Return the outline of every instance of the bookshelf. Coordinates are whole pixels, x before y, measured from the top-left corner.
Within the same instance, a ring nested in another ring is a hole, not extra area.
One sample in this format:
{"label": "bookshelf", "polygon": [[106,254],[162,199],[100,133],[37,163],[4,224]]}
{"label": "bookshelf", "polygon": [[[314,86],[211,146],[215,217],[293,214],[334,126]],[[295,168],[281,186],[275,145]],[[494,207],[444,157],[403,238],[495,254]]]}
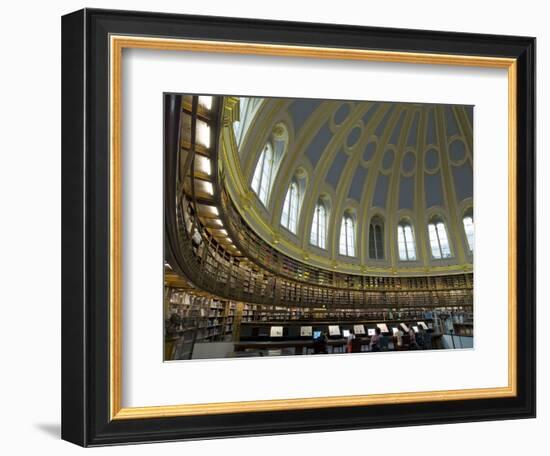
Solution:
{"label": "bookshelf", "polygon": [[169,293],[168,309],[169,315],[166,321],[166,333],[171,336],[188,332],[193,332],[193,342],[219,342],[231,340],[237,304],[235,302],[202,296],[194,295],[186,291],[175,288],[169,288]]}
{"label": "bookshelf", "polygon": [[[431,320],[438,329],[440,325],[438,314],[442,316],[461,314],[468,324],[473,314],[473,298],[467,276],[446,277],[396,278],[369,278],[377,288],[371,291],[363,290],[365,306],[357,306],[348,297],[351,292],[341,291],[331,305],[323,304],[297,306],[291,301],[286,305],[256,304],[217,298],[210,295],[198,294],[197,290],[185,289],[166,285],[165,290],[165,319],[166,359],[188,359],[192,357],[194,343],[217,342],[238,342],[241,337],[242,329],[250,325],[311,325],[313,321],[319,324],[327,324],[331,322],[348,325],[359,322],[378,322]],[[383,290],[385,284],[388,288]]]}

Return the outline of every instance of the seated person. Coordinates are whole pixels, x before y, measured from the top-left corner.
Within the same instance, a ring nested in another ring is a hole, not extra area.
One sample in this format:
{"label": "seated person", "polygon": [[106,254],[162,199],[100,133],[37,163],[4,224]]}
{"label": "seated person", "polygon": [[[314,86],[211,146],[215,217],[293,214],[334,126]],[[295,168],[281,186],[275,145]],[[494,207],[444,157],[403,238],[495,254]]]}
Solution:
{"label": "seated person", "polygon": [[422,330],[415,334],[415,335],[417,346],[418,348],[423,349],[424,347],[424,333]]}
{"label": "seated person", "polygon": [[314,350],[314,354],[327,354],[328,352],[327,348],[328,338],[325,332],[322,332],[319,338],[314,339],[314,343],[313,346]]}
{"label": "seated person", "polygon": [[353,350],[352,351],[353,346],[353,342],[355,338],[355,336],[352,331],[349,331],[349,335],[348,333],[346,340],[346,351],[347,353],[351,353]]}
{"label": "seated person", "polygon": [[396,332],[394,334],[396,342],[396,350],[402,350],[403,348],[403,338],[404,334],[402,330],[398,327]]}
{"label": "seated person", "polygon": [[432,334],[433,330],[432,329],[428,329],[428,330],[424,332],[424,349],[432,349]]}
{"label": "seated person", "polygon": [[379,327],[375,328],[375,334],[371,337],[369,345],[370,351],[377,352],[381,350],[381,331]]}
{"label": "seated person", "polygon": [[414,330],[411,325],[408,333],[409,337],[409,349],[413,350],[418,348],[416,341],[416,336]]}
{"label": "seated person", "polygon": [[381,333],[380,336],[380,347],[382,351],[387,351],[388,349],[388,339],[385,335]]}
{"label": "seated person", "polygon": [[355,337],[352,342],[352,353],[358,353],[362,351],[362,345],[363,343],[361,339],[357,337]]}

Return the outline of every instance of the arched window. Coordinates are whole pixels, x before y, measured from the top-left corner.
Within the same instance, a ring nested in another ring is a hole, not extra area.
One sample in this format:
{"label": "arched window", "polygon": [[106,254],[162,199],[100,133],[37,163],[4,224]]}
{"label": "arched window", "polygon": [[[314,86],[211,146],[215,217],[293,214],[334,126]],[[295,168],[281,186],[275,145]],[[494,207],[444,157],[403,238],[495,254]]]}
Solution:
{"label": "arched window", "polygon": [[374,259],[384,259],[384,249],[383,228],[383,224],[382,220],[378,217],[373,217],[370,224],[369,229],[369,258]]}
{"label": "arched window", "polygon": [[474,226],[473,219],[472,215],[468,214],[463,219],[463,223],[464,229],[468,243],[469,248],[470,252],[473,252],[474,244]]}
{"label": "arched window", "polygon": [[339,250],[340,254],[348,256],[355,256],[355,222],[353,217],[349,214],[345,214],[342,219],[340,234],[340,248]]}
{"label": "arched window", "polygon": [[233,123],[233,129],[236,140],[240,137],[240,122],[239,120],[235,120]]}
{"label": "arched window", "polygon": [[269,193],[271,189],[271,184],[274,164],[273,155],[273,150],[269,142],[264,148],[256,165],[256,166],[252,182],[252,188],[259,198],[262,203],[266,206],[269,197]]}
{"label": "arched window", "polygon": [[399,259],[402,261],[412,261],[416,260],[416,250],[414,236],[411,224],[405,221],[398,224],[398,241]]}
{"label": "arched window", "polygon": [[431,221],[428,226],[429,237],[432,254],[433,258],[438,259],[451,257],[451,253],[446,229],[444,222],[438,218]]}
{"label": "arched window", "polygon": [[239,100],[239,112],[240,116],[238,123],[234,124],[235,136],[237,145],[240,146],[255,117],[259,110],[259,108],[264,99],[262,98],[240,97]]}
{"label": "arched window", "polygon": [[299,192],[298,185],[296,181],[292,181],[287,191],[283,207],[282,215],[281,224],[293,233],[297,233],[297,226],[299,206]]}
{"label": "arched window", "polygon": [[316,205],[314,211],[311,232],[310,240],[311,244],[323,249],[327,248],[326,247],[326,243],[327,223],[328,219],[327,214],[327,209],[324,203],[320,201]]}

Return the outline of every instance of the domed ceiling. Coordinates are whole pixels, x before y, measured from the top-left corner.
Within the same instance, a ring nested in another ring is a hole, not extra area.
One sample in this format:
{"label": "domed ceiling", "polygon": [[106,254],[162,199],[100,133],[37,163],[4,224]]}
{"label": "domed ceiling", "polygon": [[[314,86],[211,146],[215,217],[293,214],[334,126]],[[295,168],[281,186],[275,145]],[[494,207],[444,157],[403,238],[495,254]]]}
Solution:
{"label": "domed ceiling", "polygon": [[[470,249],[463,221],[466,215],[473,217],[473,106],[378,102],[357,102],[304,99],[281,99],[241,98],[237,123],[222,132],[222,160],[226,168],[226,185],[244,218],[267,242],[289,255],[317,266],[351,273],[388,275],[393,274],[413,275],[435,273],[464,272],[472,269],[473,253]],[[273,146],[275,163],[269,196],[264,204],[252,189],[252,182],[258,161],[267,142]],[[281,219],[286,193],[292,181],[300,183],[299,210],[295,234],[281,225]],[[321,200],[328,210],[327,237],[325,248],[312,245],[310,235],[315,206]],[[443,222],[447,231],[450,254],[443,258],[435,258],[431,249],[428,225],[431,221]],[[355,223],[356,235],[355,255],[348,256],[340,254],[339,241],[342,216],[351,214]],[[416,252],[412,260],[403,261],[399,255],[398,224],[406,222],[412,227]],[[382,229],[383,254],[374,259],[369,248],[369,231],[374,220]]]}

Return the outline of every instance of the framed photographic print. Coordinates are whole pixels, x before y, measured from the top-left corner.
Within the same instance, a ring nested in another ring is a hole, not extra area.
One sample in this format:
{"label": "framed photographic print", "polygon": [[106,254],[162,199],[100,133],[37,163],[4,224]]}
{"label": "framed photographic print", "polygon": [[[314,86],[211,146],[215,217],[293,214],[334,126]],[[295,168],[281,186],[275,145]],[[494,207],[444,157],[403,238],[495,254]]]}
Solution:
{"label": "framed photographic print", "polygon": [[62,17],[62,176],[63,180],[62,389],[62,438],[83,446],[535,417],[535,38],[86,9]]}

